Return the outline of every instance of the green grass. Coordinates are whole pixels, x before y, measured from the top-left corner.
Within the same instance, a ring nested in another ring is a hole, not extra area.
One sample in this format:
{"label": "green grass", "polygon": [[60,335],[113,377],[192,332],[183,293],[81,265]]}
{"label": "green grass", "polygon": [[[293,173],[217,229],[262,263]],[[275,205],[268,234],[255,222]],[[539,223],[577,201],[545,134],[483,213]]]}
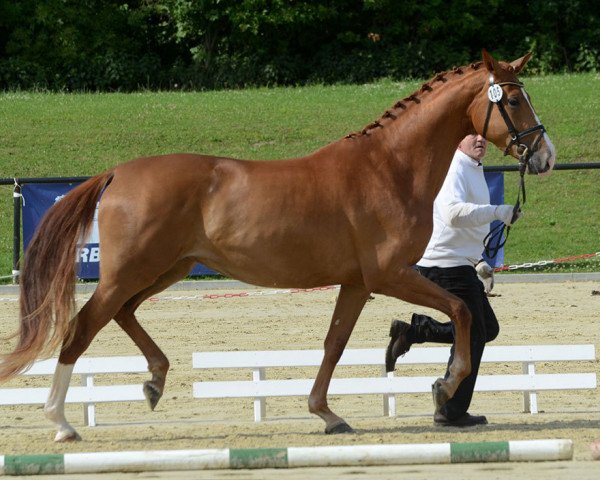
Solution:
{"label": "green grass", "polygon": [[[397,100],[416,90],[422,82],[381,82],[366,85],[322,86],[191,93],[170,92],[123,94],[54,94],[23,92],[0,93],[0,177],[38,177],[92,175],[114,165],[139,156],[178,152],[197,152],[251,159],[287,158],[306,154],[349,133],[360,129],[379,116]],[[524,218],[512,229],[505,256],[505,264],[521,263],[600,251],[600,170],[558,171],[546,178],[526,177],[527,199]],[[557,149],[559,163],[600,162],[600,138],[597,129],[600,112],[600,77],[597,73],[525,78],[527,90]],[[12,261],[12,188],[4,185],[0,190],[0,276],[10,274]],[[515,160],[491,148],[485,163],[493,165],[512,164]],[[506,173],[506,203],[516,199],[517,173]],[[600,270],[600,261],[573,262],[573,270]]]}

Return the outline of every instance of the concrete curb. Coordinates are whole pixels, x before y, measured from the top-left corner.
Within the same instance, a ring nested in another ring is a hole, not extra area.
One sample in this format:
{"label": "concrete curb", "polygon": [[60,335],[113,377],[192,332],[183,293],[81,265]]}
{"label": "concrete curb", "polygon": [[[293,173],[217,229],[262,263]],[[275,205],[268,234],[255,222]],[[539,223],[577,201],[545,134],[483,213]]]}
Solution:
{"label": "concrete curb", "polygon": [[[590,272],[588,273],[541,274],[495,274],[495,283],[551,283],[574,282],[600,282],[600,272]],[[230,289],[250,289],[261,288],[235,280],[185,280],[174,284],[165,291],[221,290]],[[98,283],[81,283],[76,285],[76,293],[92,293],[95,289]],[[19,285],[0,285],[0,294],[15,295],[19,293]]]}
{"label": "concrete curb", "polygon": [[600,272],[587,272],[585,273],[566,273],[546,274],[542,273],[536,274],[496,274],[494,277],[496,283],[545,283],[578,282],[584,282],[593,281],[600,282]]}

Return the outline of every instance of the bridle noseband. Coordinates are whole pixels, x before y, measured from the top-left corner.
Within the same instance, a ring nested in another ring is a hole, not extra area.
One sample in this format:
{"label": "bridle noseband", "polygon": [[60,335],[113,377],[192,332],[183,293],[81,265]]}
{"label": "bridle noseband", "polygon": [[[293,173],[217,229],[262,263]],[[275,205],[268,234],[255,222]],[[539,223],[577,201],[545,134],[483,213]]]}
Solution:
{"label": "bridle noseband", "polygon": [[[519,156],[519,166],[520,180],[517,200],[513,210],[513,216],[511,220],[511,224],[518,218],[521,202],[521,192],[523,205],[526,199],[524,176],[531,154],[537,150],[540,141],[546,131],[545,127],[541,123],[535,126],[520,132],[515,128],[514,124],[507,113],[503,103],[501,101],[504,95],[503,88],[504,85],[510,85],[517,86],[523,89],[525,84],[518,82],[513,82],[509,81],[496,83],[493,74],[489,75],[489,87],[487,92],[489,100],[482,136],[487,139],[487,131],[492,110],[494,104],[496,105],[506,125],[511,136],[511,140],[504,152],[505,157],[513,145],[517,145]],[[490,258],[494,258],[505,244],[507,240],[510,229],[510,225],[502,223],[490,230],[484,241],[485,252]],[[530,148],[522,141],[523,138],[539,131],[539,133]]]}

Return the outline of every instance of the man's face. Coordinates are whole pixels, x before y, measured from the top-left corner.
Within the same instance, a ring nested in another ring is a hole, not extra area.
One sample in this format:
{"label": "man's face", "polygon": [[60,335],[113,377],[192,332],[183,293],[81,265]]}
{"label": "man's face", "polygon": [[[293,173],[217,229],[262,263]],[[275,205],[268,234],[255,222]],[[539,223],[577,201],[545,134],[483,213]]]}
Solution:
{"label": "man's face", "polygon": [[487,150],[487,141],[480,135],[467,135],[460,143],[458,147],[460,150],[475,160],[480,161],[484,156]]}

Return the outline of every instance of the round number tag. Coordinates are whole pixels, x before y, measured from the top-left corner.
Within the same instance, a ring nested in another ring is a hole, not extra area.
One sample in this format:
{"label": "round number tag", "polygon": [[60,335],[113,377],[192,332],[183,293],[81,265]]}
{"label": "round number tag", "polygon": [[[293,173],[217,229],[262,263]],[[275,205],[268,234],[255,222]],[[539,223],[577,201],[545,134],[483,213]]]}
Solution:
{"label": "round number tag", "polygon": [[490,101],[495,103],[499,102],[502,98],[503,94],[503,91],[500,85],[496,84],[494,84],[489,87],[488,92],[488,97]]}

